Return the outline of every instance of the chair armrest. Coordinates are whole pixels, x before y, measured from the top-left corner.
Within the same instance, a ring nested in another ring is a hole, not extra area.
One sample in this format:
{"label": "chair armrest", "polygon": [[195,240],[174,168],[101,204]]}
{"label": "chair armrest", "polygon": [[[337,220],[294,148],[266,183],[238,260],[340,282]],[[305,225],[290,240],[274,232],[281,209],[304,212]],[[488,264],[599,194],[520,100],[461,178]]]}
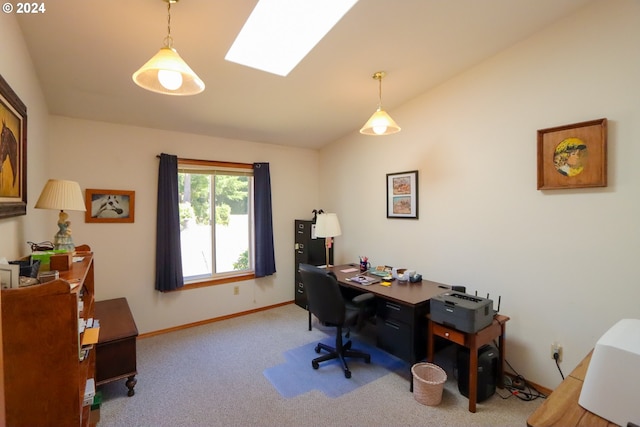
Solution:
{"label": "chair armrest", "polygon": [[360,305],[371,300],[375,298],[375,295],[371,293],[365,293],[358,295],[353,298],[352,301],[355,304]]}

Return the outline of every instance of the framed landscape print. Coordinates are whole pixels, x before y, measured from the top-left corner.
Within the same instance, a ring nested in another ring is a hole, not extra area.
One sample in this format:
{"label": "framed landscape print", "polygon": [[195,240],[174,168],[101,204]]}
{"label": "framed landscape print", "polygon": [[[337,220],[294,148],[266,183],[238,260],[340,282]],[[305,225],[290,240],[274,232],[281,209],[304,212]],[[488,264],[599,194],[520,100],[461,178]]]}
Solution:
{"label": "framed landscape print", "polygon": [[0,218],[26,215],[27,193],[27,151],[26,147],[27,113],[26,107],[4,79],[0,75],[0,120],[1,124],[0,141]]}
{"label": "framed landscape print", "polygon": [[85,222],[92,223],[133,223],[135,210],[135,191],[117,190],[86,189],[85,200],[86,207],[85,218]]}
{"label": "framed landscape print", "polygon": [[537,189],[541,190],[554,189],[566,189],[592,187],[607,187],[607,118],[595,120],[540,130],[537,133]]}
{"label": "framed landscape print", "polygon": [[412,171],[387,174],[387,218],[401,218],[418,219],[418,171]]}

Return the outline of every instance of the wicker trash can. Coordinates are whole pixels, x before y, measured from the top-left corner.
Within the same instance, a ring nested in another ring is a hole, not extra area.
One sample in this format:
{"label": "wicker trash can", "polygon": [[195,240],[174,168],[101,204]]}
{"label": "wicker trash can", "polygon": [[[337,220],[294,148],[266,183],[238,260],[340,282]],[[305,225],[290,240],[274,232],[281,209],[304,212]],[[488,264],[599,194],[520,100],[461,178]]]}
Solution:
{"label": "wicker trash can", "polygon": [[444,385],[447,379],[447,375],[445,371],[437,365],[429,363],[418,363],[413,365],[411,369],[413,377],[413,392],[415,400],[422,404],[430,406],[436,406],[441,402]]}

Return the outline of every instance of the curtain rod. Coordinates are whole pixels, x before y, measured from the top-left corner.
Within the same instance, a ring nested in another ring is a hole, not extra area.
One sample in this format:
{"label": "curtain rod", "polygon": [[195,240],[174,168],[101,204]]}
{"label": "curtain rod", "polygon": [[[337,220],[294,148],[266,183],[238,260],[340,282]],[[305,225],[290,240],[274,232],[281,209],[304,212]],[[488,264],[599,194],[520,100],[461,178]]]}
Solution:
{"label": "curtain rod", "polygon": [[[254,164],[250,163],[229,162],[223,161],[214,161],[208,160],[194,159],[182,158],[178,157],[178,161],[186,164],[203,165],[224,166],[228,167],[241,168],[252,169]],[[162,156],[158,155],[155,157],[159,158]]]}

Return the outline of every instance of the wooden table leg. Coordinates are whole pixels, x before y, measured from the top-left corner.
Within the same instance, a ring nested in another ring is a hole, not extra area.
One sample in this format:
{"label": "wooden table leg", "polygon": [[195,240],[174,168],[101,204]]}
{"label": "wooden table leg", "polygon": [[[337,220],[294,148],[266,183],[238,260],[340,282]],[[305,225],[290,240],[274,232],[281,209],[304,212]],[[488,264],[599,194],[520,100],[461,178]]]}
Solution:
{"label": "wooden table leg", "polygon": [[476,334],[469,334],[470,341],[469,350],[470,354],[469,373],[469,411],[475,414],[476,410],[477,394],[478,372],[478,349],[476,343]]}
{"label": "wooden table leg", "polygon": [[427,349],[427,356],[426,360],[431,363],[433,362],[434,346],[433,324],[431,320],[428,320],[428,337],[427,344],[428,348]]}
{"label": "wooden table leg", "polygon": [[135,375],[133,375],[128,377],[127,381],[125,383],[128,389],[128,393],[127,393],[129,397],[133,396],[135,393],[134,388],[137,383],[137,380],[135,379]]}
{"label": "wooden table leg", "polygon": [[498,377],[497,386],[500,388],[504,388],[504,371],[505,349],[505,323],[501,323],[501,331],[500,335],[498,339],[499,349],[498,373]]}

